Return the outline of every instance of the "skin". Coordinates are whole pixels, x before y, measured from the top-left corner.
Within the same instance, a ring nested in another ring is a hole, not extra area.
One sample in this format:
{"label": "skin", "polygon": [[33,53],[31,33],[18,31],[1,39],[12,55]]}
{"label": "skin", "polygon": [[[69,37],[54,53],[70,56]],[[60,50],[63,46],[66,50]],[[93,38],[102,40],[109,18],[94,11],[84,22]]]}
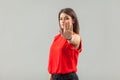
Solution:
{"label": "skin", "polygon": [[[82,40],[80,39],[80,35],[74,32],[73,32],[73,24],[74,24],[74,20],[71,18],[72,17],[64,13],[62,13],[60,15],[59,23],[60,23],[60,32],[63,38],[64,37],[65,39],[67,39],[68,42],[74,45],[75,49],[78,49],[80,44],[80,40]],[[50,74],[50,80],[52,80],[52,78]],[[71,39],[71,40],[68,40],[68,39]],[[72,38],[72,39],[71,38]]]}
{"label": "skin", "polygon": [[[74,24],[74,21],[71,16],[67,15],[66,13],[62,13],[60,14],[60,19],[59,18],[60,28],[62,28],[60,29],[60,32],[64,38],[66,38],[68,40],[69,43],[72,43],[77,50],[79,48],[79,44],[80,44],[80,35],[75,33],[75,32],[73,32],[73,24]],[[71,39],[71,40],[68,40],[68,39]],[[72,38],[72,39],[71,39]]]}

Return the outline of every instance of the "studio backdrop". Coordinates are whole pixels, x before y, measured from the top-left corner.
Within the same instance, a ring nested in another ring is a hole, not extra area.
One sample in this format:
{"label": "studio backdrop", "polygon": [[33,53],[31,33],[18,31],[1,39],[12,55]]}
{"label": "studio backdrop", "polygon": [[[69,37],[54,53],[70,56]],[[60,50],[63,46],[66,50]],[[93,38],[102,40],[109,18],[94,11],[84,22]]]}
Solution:
{"label": "studio backdrop", "polygon": [[48,61],[49,49],[50,46],[55,35],[59,33],[58,17],[58,13],[60,9],[64,8],[69,7],[74,9],[78,17],[80,26],[80,34],[82,38],[83,50],[79,56],[78,66],[78,70],[77,72],[80,80],[120,80],[120,60],[119,56],[120,56],[119,46],[120,40],[119,36],[120,32],[120,23],[119,25],[120,17],[120,4],[119,6],[120,1],[118,0],[0,0],[0,80],[49,80],[49,74],[47,70]]}

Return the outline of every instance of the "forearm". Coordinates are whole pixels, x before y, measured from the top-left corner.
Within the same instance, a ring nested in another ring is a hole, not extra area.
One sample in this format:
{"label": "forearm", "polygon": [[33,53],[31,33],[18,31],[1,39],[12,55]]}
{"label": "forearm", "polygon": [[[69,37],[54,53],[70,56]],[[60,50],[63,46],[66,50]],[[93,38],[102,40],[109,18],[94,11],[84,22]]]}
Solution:
{"label": "forearm", "polygon": [[68,41],[71,45],[72,43],[77,50],[79,48],[80,40],[80,36],[76,35],[78,36],[74,35],[74,37],[73,35],[71,39],[68,39]]}

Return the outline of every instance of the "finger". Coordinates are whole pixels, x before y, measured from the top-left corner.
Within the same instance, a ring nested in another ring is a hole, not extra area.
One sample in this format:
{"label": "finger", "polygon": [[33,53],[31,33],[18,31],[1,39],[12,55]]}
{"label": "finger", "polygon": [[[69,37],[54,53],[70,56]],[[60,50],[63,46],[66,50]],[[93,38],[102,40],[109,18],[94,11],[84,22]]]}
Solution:
{"label": "finger", "polygon": [[67,29],[67,23],[65,23],[64,30],[65,32]]}
{"label": "finger", "polygon": [[73,24],[71,22],[70,27],[70,31],[73,31]]}
{"label": "finger", "polygon": [[65,33],[66,29],[65,25],[63,28],[63,33]]}
{"label": "finger", "polygon": [[68,30],[68,21],[66,24],[66,30]]}
{"label": "finger", "polygon": [[69,28],[69,22],[67,22],[67,31]]}
{"label": "finger", "polygon": [[68,30],[70,30],[70,26],[71,28],[70,23],[70,22],[68,22]]}

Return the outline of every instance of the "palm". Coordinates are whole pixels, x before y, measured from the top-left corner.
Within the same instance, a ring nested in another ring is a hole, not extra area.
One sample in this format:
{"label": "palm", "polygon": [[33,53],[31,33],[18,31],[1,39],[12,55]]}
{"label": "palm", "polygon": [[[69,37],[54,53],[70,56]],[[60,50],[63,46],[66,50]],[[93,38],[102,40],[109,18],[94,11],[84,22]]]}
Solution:
{"label": "palm", "polygon": [[66,26],[65,25],[61,31],[61,35],[62,34],[64,38],[69,39],[72,37],[73,31],[73,26],[71,24],[71,27],[68,23]]}

